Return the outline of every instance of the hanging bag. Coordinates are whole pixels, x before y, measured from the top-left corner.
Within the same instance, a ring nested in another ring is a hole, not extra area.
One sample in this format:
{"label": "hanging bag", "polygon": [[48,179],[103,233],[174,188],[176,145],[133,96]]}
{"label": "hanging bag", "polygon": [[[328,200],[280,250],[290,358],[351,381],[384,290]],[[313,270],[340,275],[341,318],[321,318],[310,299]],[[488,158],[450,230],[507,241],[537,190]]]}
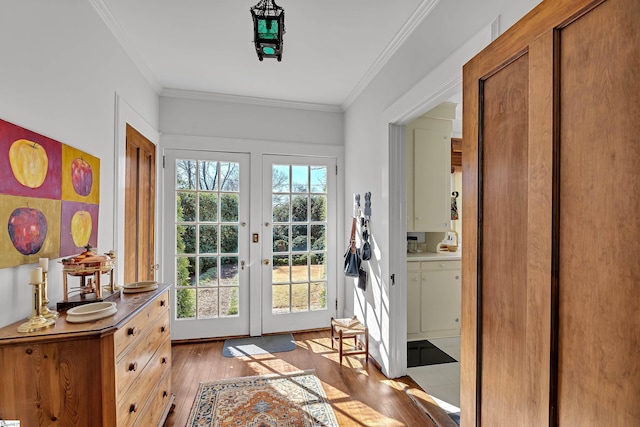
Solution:
{"label": "hanging bag", "polygon": [[356,219],[354,216],[352,223],[352,228],[351,233],[350,244],[345,254],[344,270],[345,276],[352,277],[359,277],[359,272],[361,261],[361,259],[359,251],[356,247],[355,235],[356,231]]}

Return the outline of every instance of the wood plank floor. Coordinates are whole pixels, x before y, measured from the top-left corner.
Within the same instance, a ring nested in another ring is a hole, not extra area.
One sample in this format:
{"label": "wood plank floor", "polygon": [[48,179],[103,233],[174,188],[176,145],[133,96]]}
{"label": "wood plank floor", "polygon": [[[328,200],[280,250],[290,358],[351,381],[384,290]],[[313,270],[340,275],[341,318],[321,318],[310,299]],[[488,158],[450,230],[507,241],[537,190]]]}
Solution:
{"label": "wood plank floor", "polygon": [[329,330],[311,332],[293,333],[298,347],[294,351],[249,357],[225,358],[222,354],[224,341],[197,343],[173,344],[172,349],[172,388],[176,396],[175,408],[166,421],[165,427],[185,426],[199,383],[218,379],[315,369],[341,426],[417,426],[422,427],[455,425],[433,401],[408,377],[392,380],[387,379],[370,360],[369,365],[364,365],[364,355],[344,357],[342,366],[338,365],[338,350],[332,350]]}

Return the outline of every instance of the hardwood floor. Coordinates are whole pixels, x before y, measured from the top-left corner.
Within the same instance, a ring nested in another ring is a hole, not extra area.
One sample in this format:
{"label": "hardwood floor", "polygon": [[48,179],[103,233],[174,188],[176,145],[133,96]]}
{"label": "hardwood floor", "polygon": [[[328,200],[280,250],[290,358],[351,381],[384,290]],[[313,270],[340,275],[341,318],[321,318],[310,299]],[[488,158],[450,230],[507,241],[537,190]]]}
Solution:
{"label": "hardwood floor", "polygon": [[448,427],[456,424],[408,377],[392,380],[387,379],[370,360],[369,364],[364,366],[364,356],[351,356],[343,358],[343,366],[338,365],[338,350],[332,350],[329,330],[311,332],[293,333],[298,347],[293,351],[250,357],[225,358],[222,354],[224,341],[177,344],[172,345],[172,388],[176,396],[175,408],[166,421],[165,427],[184,426],[188,418],[198,385],[202,382],[227,378],[315,369],[336,415],[340,426],[385,426]]}

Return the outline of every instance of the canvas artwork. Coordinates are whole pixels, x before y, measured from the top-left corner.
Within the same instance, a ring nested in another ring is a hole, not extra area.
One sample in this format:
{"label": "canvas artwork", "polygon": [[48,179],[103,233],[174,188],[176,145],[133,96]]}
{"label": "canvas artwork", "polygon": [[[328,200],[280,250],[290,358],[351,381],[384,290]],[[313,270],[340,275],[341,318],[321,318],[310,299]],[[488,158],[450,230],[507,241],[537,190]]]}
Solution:
{"label": "canvas artwork", "polygon": [[0,233],[0,268],[37,262],[39,258],[59,258],[82,252],[87,244],[97,246],[100,162],[98,158],[57,141],[0,119],[0,223],[3,229]]}

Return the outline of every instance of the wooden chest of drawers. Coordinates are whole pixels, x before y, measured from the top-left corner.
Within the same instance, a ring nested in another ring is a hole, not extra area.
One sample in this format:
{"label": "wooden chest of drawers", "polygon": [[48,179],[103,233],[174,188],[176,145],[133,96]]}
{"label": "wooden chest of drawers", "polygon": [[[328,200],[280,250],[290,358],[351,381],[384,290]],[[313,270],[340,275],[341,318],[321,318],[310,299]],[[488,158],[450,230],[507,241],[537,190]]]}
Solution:
{"label": "wooden chest of drawers", "polygon": [[0,329],[0,419],[21,421],[25,426],[101,426],[105,427],[152,426],[162,425],[171,407],[173,396],[171,392],[171,353],[168,285],[160,285],[156,291],[136,294],[123,294],[117,304],[118,311],[114,316],[92,322],[79,324],[67,323],[63,313],[54,328],[28,334],[18,334],[17,327],[22,321]]}

